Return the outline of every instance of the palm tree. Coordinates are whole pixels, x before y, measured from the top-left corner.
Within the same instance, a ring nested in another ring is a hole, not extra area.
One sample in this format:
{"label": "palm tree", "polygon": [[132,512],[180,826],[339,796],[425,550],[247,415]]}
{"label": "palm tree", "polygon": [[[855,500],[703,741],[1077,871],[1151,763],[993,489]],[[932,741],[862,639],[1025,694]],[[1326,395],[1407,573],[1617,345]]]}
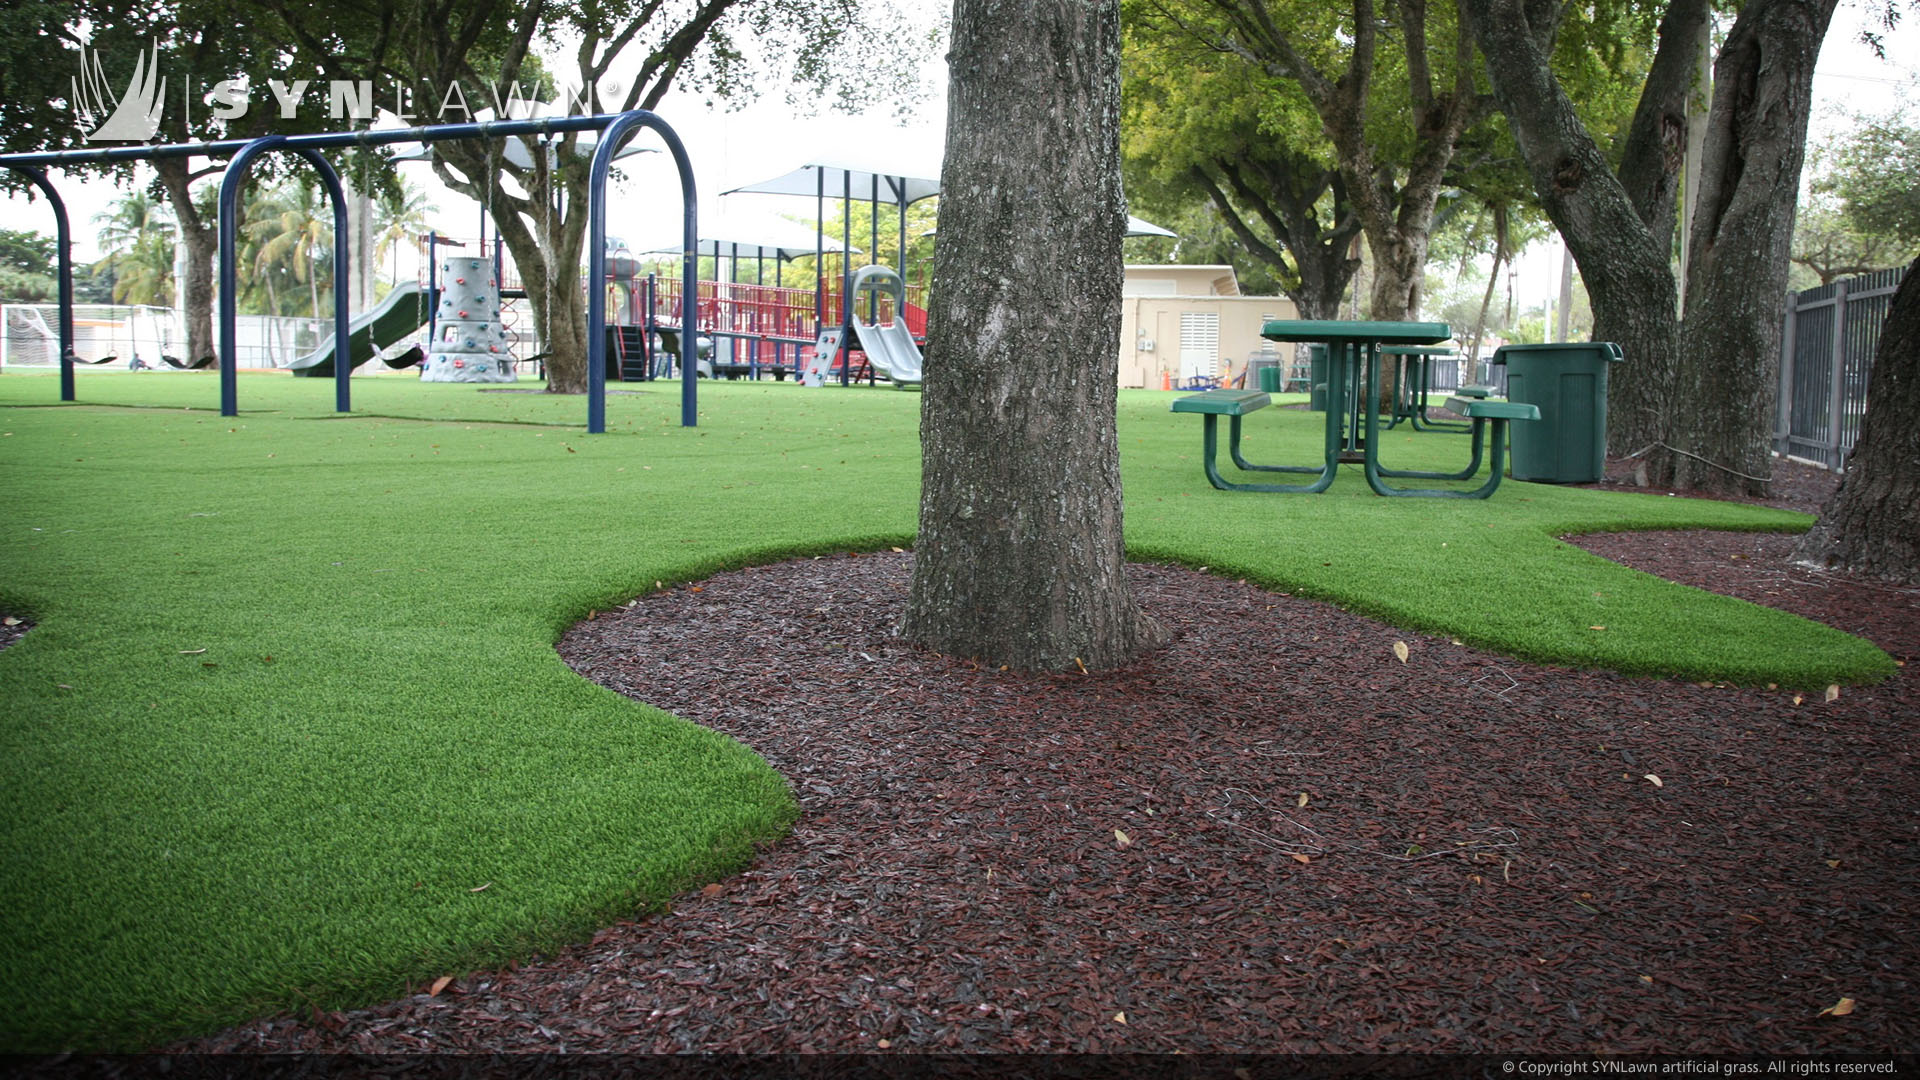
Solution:
{"label": "palm tree", "polygon": [[112,297],[116,303],[171,305],[174,291],[173,275],[175,235],[171,217],[164,204],[154,199],[143,189],[122,196],[92,220],[99,226],[98,241],[104,255],[94,266],[96,270],[112,269],[115,276]]}
{"label": "palm tree", "polygon": [[402,176],[398,180],[398,192],[386,194],[375,204],[375,220],[376,260],[392,255],[393,263],[388,289],[398,283],[397,259],[400,247],[427,231],[427,215],[437,209],[419,188]]}
{"label": "palm tree", "polygon": [[332,212],[314,184],[301,177],[290,177],[267,191],[249,206],[243,233],[258,245],[252,262],[256,273],[264,275],[271,295],[274,270],[290,270],[294,280],[309,285],[313,319],[323,319],[320,284],[324,275],[332,288]]}

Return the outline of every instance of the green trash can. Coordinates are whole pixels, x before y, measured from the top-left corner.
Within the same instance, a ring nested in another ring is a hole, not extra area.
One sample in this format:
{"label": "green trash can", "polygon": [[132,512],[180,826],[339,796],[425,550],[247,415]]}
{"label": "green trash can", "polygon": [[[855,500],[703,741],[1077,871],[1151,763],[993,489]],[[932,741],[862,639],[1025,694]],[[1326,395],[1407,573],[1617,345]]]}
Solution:
{"label": "green trash can", "polygon": [[1608,374],[1610,365],[1624,360],[1620,346],[1610,342],[1505,345],[1497,349],[1491,363],[1505,365],[1508,400],[1537,406],[1541,419],[1510,424],[1511,474],[1515,480],[1555,483],[1587,483],[1599,481],[1605,473]]}
{"label": "green trash can", "polygon": [[1308,348],[1309,356],[1309,411],[1323,412],[1327,409],[1328,347],[1324,344],[1310,344]]}
{"label": "green trash can", "polygon": [[1280,392],[1281,378],[1277,360],[1255,359],[1250,361],[1256,373],[1258,390],[1271,394]]}

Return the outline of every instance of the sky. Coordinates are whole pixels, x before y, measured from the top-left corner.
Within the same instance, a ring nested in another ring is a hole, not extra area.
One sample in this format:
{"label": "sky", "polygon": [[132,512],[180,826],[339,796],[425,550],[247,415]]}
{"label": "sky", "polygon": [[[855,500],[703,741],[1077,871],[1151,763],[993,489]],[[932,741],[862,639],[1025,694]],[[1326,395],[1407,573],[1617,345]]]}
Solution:
{"label": "sky", "polygon": [[[895,103],[883,102],[870,115],[849,116],[820,109],[813,115],[799,115],[775,92],[735,112],[709,106],[697,95],[675,92],[658,110],[685,142],[701,193],[703,221],[788,214],[811,223],[814,200],[751,194],[720,196],[723,191],[784,173],[812,160],[877,157],[915,164],[939,160],[945,125],[944,74],[939,56],[928,57],[930,89],[904,125],[897,121]],[[1880,60],[1858,41],[1861,12],[1845,6],[1836,15],[1816,68],[1813,138],[1845,128],[1852,113],[1888,113],[1903,101],[1920,103],[1920,30],[1911,21],[1886,35],[1887,59]],[[636,251],[678,238],[680,217],[679,188],[666,154],[648,154],[622,161],[625,179],[616,185],[609,212],[609,234],[626,239]],[[68,205],[78,260],[98,258],[92,221],[120,193],[112,184],[59,177],[53,177]],[[403,166],[438,207],[429,222],[442,233],[471,238],[479,226],[477,205],[439,186],[424,164]],[[1560,247],[1553,239],[1532,248],[1518,263],[1515,300],[1523,307],[1536,306],[1558,290]],[[8,226],[52,232],[51,216],[43,204],[10,195],[6,209]],[[645,146],[653,137],[645,132],[635,142]]]}

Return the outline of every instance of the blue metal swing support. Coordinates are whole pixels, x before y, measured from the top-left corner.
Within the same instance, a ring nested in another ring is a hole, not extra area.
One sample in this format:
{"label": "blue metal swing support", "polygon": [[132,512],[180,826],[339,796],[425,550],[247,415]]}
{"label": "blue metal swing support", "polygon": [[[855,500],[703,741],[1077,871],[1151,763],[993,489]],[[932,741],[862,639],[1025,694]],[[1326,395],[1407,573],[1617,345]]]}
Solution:
{"label": "blue metal swing support", "polygon": [[[697,196],[690,160],[677,133],[659,116],[645,109],[621,113],[439,125],[387,130],[262,137],[253,139],[8,154],[0,155],[0,165],[23,175],[46,195],[55,213],[58,245],[62,401],[75,401],[70,232],[66,207],[44,172],[45,167],[116,163],[191,156],[230,157],[219,196],[221,416],[237,416],[237,277],[234,239],[239,187],[253,159],[266,152],[292,152],[315,168],[327,189],[334,215],[336,266],[348,260],[345,199],[338,175],[319,151],[403,142],[433,142],[600,130],[589,181],[588,281],[597,283],[606,277],[606,185],[613,156],[628,136],[642,126],[657,132],[675,162],[683,200],[682,325],[696,325],[698,249]],[[606,366],[605,289],[588,288],[588,432],[605,432]],[[335,354],[336,412],[350,412],[350,317],[345,289],[335,290]],[[695,335],[681,335],[682,426],[698,426]]]}

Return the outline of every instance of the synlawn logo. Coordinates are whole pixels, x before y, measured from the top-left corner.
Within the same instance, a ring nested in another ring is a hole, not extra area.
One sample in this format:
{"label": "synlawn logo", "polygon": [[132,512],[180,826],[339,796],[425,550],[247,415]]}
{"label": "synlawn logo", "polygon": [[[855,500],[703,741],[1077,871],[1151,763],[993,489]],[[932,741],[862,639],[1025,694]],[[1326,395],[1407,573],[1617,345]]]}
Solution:
{"label": "synlawn logo", "polygon": [[[125,92],[114,94],[96,50],[81,49],[81,76],[73,81],[73,105],[86,142],[146,142],[157,136],[164,107],[167,81],[159,77],[157,41],[148,54],[140,55]],[[280,120],[295,120],[302,106],[323,98],[330,120],[371,121],[383,110],[404,124],[420,120],[413,88],[393,87],[389,107],[381,110],[372,80],[327,80],[323,92],[312,80],[267,79],[264,85]],[[474,96],[457,80],[431,92],[432,123],[473,122],[479,118],[471,102],[492,104],[492,116],[499,119],[527,119],[542,115],[589,115],[597,112],[593,97],[583,89],[562,87],[557,101],[544,103],[528,95],[518,82],[504,88],[488,85]],[[205,109],[204,120],[225,124],[249,115],[259,85],[246,78],[229,78],[204,86],[197,101],[191,79],[182,90],[183,118],[191,129],[197,104]],[[623,89],[618,82],[601,83],[599,100],[618,100]]]}
{"label": "synlawn logo", "polygon": [[157,46],[156,41],[150,54],[140,56],[126,90],[116,96],[106,77],[97,53],[81,48],[81,77],[73,81],[73,103],[83,130],[91,128],[84,137],[89,142],[121,141],[140,142],[152,139],[158,130],[163,108],[166,86],[165,79],[158,79]]}

